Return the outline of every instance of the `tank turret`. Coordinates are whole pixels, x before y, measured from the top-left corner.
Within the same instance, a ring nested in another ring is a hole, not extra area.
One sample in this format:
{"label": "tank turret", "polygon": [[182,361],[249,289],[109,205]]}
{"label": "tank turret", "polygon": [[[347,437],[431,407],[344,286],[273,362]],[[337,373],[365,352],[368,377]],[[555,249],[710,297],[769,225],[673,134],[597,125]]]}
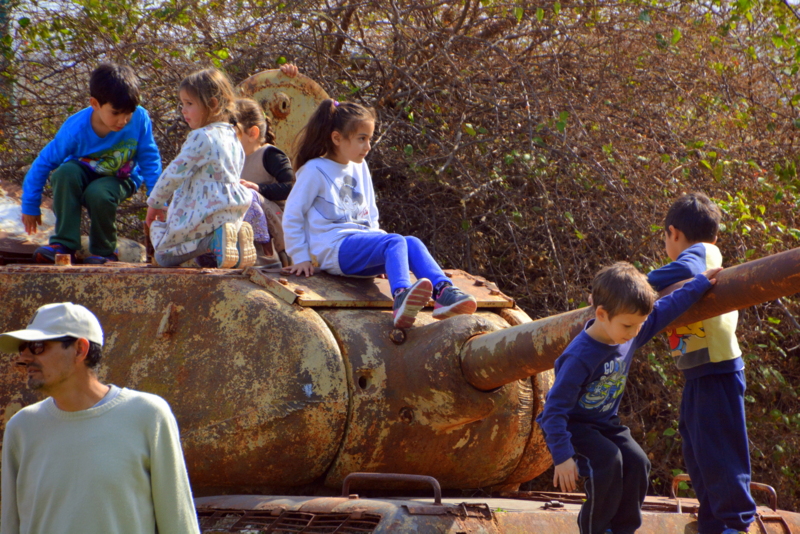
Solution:
{"label": "tank turret", "polygon": [[[319,274],[305,280],[252,268],[243,271],[144,268],[130,263],[111,267],[8,266],[0,268],[4,306],[0,313],[2,331],[19,329],[41,304],[68,300],[86,305],[100,318],[107,336],[101,380],[158,394],[167,399],[176,414],[192,483],[197,495],[228,493],[296,493],[314,485],[338,489],[351,472],[422,473],[437,478],[443,488],[513,487],[536,476],[550,466],[550,458],[535,420],[551,381],[552,362],[589,313],[584,309],[533,322],[513,302],[484,280],[460,271],[448,272],[455,283],[479,299],[478,313],[436,322],[426,308],[412,329],[393,331],[388,281],[355,279]],[[688,322],[800,291],[799,249],[724,270],[712,291],[678,321]],[[0,376],[0,401],[4,422],[20,408],[36,400],[11,365]]]}

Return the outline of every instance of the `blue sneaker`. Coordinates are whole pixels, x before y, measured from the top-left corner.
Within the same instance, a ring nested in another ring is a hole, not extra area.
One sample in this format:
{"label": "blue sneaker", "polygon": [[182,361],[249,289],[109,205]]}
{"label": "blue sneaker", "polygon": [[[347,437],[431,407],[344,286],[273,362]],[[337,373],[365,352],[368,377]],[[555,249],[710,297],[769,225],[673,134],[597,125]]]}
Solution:
{"label": "blue sneaker", "polygon": [[53,243],[48,245],[37,248],[34,252],[33,258],[35,263],[51,264],[55,264],[55,256],[58,254],[70,254],[71,263],[76,264],[75,251],[66,247],[66,246],[59,243]]}
{"label": "blue sneaker", "polygon": [[90,265],[100,265],[112,262],[118,262],[119,260],[118,255],[115,253],[107,256],[95,255],[91,255],[83,259],[83,263]]}
{"label": "blue sneaker", "polygon": [[731,528],[727,528],[721,533],[724,534],[748,534],[748,532],[746,531],[742,531]]}
{"label": "blue sneaker", "polygon": [[455,315],[466,314],[473,314],[477,308],[477,300],[472,296],[466,293],[454,286],[447,286],[441,292],[435,300],[434,310],[432,316],[437,319],[444,319]]}
{"label": "blue sneaker", "polygon": [[234,223],[226,223],[215,230],[211,242],[209,246],[210,250],[214,255],[217,263],[217,267],[227,269],[233,268],[239,262],[239,255],[237,245],[237,232]]}
{"label": "blue sneaker", "polygon": [[432,293],[432,286],[431,281],[425,278],[421,278],[410,287],[405,289],[395,297],[393,305],[393,324],[395,328],[405,329],[412,326],[418,313],[428,302]]}

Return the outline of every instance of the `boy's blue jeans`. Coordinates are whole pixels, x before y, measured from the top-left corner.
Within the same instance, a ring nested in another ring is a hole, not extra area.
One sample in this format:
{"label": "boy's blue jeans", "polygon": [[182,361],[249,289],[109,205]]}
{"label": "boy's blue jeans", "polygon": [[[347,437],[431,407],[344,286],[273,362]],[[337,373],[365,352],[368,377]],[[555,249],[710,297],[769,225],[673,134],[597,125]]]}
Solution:
{"label": "boy's blue jeans", "polygon": [[411,287],[409,268],[417,278],[428,278],[434,286],[441,281],[450,281],[424,245],[418,238],[396,234],[387,234],[376,232],[363,232],[349,235],[341,243],[338,254],[339,265],[343,274],[355,276],[375,276],[386,273],[393,295],[396,289]]}
{"label": "boy's blue jeans", "polygon": [[608,528],[615,534],[633,534],[642,524],[641,509],[647,492],[650,463],[645,453],[632,437],[628,428],[620,424],[618,417],[613,417],[609,422],[599,423],[570,422],[567,427],[571,435],[571,442],[576,452],[576,460],[580,475],[586,478],[584,485],[587,497],[578,516],[580,534],[604,534]]}
{"label": "boy's blue jeans", "polygon": [[95,255],[108,256],[115,253],[117,246],[116,214],[118,205],[123,201],[135,193],[135,184],[128,178],[121,180],[115,176],[101,176],[76,161],[69,161],[56,168],[50,179],[53,196],[53,210],[56,216],[55,232],[50,239],[50,243],[59,243],[73,250],[79,250],[81,246],[81,237],[80,232],[82,207],[86,207],[90,217],[90,252]]}

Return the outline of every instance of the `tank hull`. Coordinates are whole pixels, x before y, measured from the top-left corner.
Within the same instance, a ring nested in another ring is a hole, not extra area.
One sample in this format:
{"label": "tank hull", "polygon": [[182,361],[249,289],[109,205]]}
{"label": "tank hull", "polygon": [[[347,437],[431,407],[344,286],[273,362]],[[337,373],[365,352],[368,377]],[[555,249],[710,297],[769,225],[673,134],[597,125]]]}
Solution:
{"label": "tank hull", "polygon": [[[97,315],[107,336],[99,377],[105,382],[158,394],[169,402],[177,418],[193,489],[200,494],[236,491],[267,491],[310,484],[324,475],[334,458],[344,435],[348,406],[348,394],[344,363],[338,346],[329,329],[313,310],[293,306],[273,297],[239,275],[216,271],[168,269],[10,266],[0,269],[0,330],[22,329],[38,307],[49,302],[71,301],[85,305]],[[0,404],[3,426],[18,409],[39,399],[25,387],[24,376],[6,365],[0,375]]]}

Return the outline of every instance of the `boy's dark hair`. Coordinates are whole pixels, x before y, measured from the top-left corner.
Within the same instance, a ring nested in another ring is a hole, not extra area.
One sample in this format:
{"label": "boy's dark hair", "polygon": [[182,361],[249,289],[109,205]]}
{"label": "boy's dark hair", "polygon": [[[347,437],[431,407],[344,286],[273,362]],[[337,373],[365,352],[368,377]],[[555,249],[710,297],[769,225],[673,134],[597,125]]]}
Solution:
{"label": "boy's dark hair", "polygon": [[623,313],[633,313],[641,315],[649,315],[658,296],[649,283],[646,276],[628,262],[618,262],[599,270],[592,283],[592,302],[594,307],[602,306],[608,314],[609,319]]}
{"label": "boy's dark hair", "polygon": [[[95,370],[101,361],[102,355],[102,346],[96,342],[90,341],[90,346],[86,357],[84,361],[85,365],[89,368]],[[63,348],[67,348],[75,343],[78,338],[66,336],[63,340],[61,340]]]}
{"label": "boy's dark hair", "polygon": [[370,121],[375,122],[376,118],[374,110],[351,102],[339,102],[332,99],[326,99],[318,107],[309,119],[307,124],[300,133],[298,138],[297,149],[294,160],[294,170],[298,170],[309,160],[329,154],[335,153],[336,148],[330,135],[335,131],[339,131],[345,138],[349,138],[361,122]]}
{"label": "boy's dark hair", "polygon": [[89,85],[90,96],[96,99],[101,106],[109,102],[115,110],[122,112],[133,113],[140,102],[140,97],[138,80],[133,70],[129,66],[110,63],[101,63],[91,74]]}
{"label": "boy's dark hair", "polygon": [[705,195],[701,193],[689,193],[680,197],[671,205],[666,216],[664,226],[668,236],[670,232],[670,225],[682,232],[690,243],[707,242],[712,244],[717,236],[721,215],[721,211],[718,206]]}

